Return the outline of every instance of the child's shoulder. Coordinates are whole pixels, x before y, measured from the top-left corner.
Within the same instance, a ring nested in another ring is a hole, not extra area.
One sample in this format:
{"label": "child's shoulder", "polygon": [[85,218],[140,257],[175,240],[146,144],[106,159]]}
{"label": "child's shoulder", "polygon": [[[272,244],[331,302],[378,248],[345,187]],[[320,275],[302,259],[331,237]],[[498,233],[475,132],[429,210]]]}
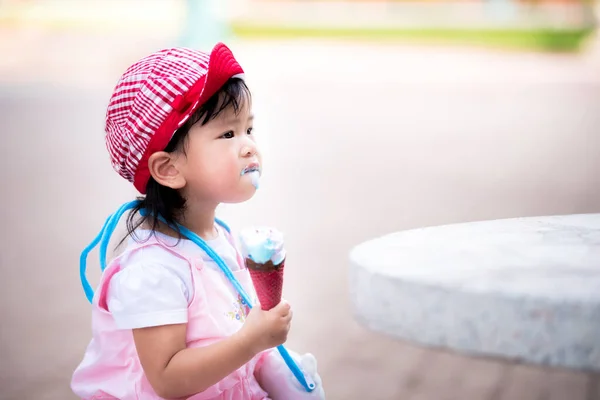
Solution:
{"label": "child's shoulder", "polygon": [[[119,257],[115,259],[117,270],[111,280],[117,281],[116,285],[136,287],[145,281],[148,286],[163,281],[184,282],[186,287],[191,283],[191,272],[192,258],[187,255],[181,241],[177,241],[175,238],[163,237],[154,234],[149,237],[140,235],[129,238],[127,246]],[[115,285],[114,281],[111,285]]]}
{"label": "child's shoulder", "polygon": [[162,264],[160,263],[170,264],[174,262],[186,262],[190,258],[188,246],[186,246],[186,240],[174,238],[158,232],[140,231],[131,236],[128,240],[127,245],[120,257],[121,259],[121,264],[136,264],[143,263]]}

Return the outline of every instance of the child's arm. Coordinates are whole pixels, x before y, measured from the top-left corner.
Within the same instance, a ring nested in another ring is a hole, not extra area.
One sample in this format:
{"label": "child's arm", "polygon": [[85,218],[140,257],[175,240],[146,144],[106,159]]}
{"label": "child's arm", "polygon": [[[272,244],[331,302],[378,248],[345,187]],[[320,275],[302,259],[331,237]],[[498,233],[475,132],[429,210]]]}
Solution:
{"label": "child's arm", "polygon": [[173,398],[186,397],[203,391],[215,384],[248,362],[259,352],[279,345],[285,342],[290,326],[292,315],[289,304],[283,302],[270,311],[262,311],[258,306],[251,310],[241,330],[232,336],[212,345],[199,348],[186,348],[186,324],[168,325],[133,330],[133,336],[140,361],[148,380],[157,394],[164,398]]}

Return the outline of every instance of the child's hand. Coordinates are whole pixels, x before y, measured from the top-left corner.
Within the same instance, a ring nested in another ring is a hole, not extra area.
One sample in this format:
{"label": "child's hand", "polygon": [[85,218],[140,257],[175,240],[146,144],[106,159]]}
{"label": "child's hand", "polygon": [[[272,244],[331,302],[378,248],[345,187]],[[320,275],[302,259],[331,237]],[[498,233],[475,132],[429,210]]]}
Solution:
{"label": "child's hand", "polygon": [[286,302],[282,301],[271,310],[265,311],[257,307],[252,308],[246,319],[242,328],[239,332],[251,347],[253,352],[257,354],[263,351],[285,343],[291,325],[292,313],[290,305]]}

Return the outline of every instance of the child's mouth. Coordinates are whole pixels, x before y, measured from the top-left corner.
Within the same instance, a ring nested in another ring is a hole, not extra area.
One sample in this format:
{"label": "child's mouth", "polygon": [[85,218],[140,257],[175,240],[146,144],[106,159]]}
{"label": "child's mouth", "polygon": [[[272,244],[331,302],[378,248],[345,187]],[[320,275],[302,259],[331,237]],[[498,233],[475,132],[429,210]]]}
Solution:
{"label": "child's mouth", "polygon": [[259,172],[260,174],[260,168],[258,164],[252,164],[247,167],[241,172],[241,175],[246,175],[244,174],[255,172]]}
{"label": "child's mouth", "polygon": [[247,174],[251,174],[252,184],[257,190],[259,186],[259,182],[261,173],[259,164],[255,163],[248,166],[241,172],[241,176],[243,176]]}

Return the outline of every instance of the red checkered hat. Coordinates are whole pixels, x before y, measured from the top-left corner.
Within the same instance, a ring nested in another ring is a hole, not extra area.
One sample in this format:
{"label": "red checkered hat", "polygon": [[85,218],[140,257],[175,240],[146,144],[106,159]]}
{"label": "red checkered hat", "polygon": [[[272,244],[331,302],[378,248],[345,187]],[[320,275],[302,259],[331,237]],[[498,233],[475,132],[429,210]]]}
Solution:
{"label": "red checkered hat", "polygon": [[117,84],[109,103],[106,118],[106,143],[113,167],[121,176],[133,183],[138,191],[144,195],[150,175],[148,167],[148,158],[155,152],[164,150],[175,132],[199,106],[203,104],[223,86],[229,78],[236,76],[243,77],[243,71],[228,47],[219,42],[209,54],[185,48],[172,48],[159,51],[142,59],[127,69]]}

